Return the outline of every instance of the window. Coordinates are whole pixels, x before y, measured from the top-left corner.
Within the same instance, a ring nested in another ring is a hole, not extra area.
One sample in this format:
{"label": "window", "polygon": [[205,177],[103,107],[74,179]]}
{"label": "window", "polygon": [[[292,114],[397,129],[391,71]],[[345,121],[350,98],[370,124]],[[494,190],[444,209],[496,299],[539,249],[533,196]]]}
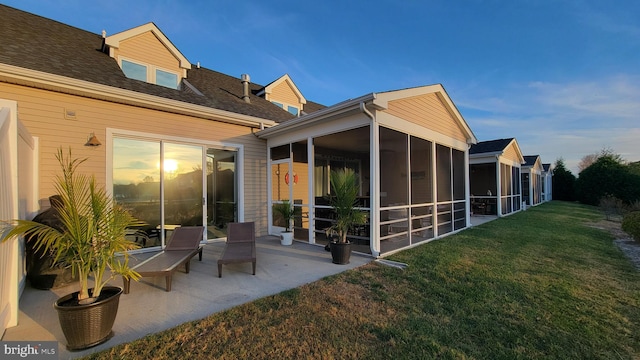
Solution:
{"label": "window", "polygon": [[297,107],[289,106],[287,106],[287,108],[288,112],[296,116],[298,116],[298,113],[299,111]]}
{"label": "window", "polygon": [[122,60],[122,69],[126,77],[137,80],[143,81],[147,81],[147,68],[146,66],[131,62],[126,60]]}
{"label": "window", "polygon": [[178,88],[179,77],[178,74],[164,70],[159,69],[152,65],[138,63],[130,60],[121,59],[121,67],[126,77],[129,78],[146,82],[174,89]]}
{"label": "window", "polygon": [[132,138],[116,136],[113,140],[112,184],[114,197],[118,203],[130,210],[131,214],[146,223],[138,230],[145,235],[138,239],[144,247],[160,246],[171,230],[179,226],[206,225],[208,238],[221,238],[226,236],[226,224],[238,220],[238,179],[237,172],[238,150],[199,144],[180,143],[150,138]]}
{"label": "window", "polygon": [[159,85],[175,89],[177,89],[178,81],[178,77],[176,74],[157,69],[156,72],[156,84]]}
{"label": "window", "polygon": [[298,107],[291,105],[285,104],[275,101],[271,101],[272,103],[273,104],[281,108],[286,110],[290,113],[296,116],[298,116],[300,111]]}

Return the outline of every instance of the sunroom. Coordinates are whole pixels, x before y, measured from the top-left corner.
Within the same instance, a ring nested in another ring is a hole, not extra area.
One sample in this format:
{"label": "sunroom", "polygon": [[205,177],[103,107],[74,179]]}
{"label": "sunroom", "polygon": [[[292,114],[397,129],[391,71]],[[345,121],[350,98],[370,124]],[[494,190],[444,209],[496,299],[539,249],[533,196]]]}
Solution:
{"label": "sunroom", "polygon": [[469,151],[470,175],[471,212],[475,215],[483,215],[504,216],[520,210],[522,201],[520,181],[521,166],[525,161],[519,146],[515,138],[506,138],[479,142],[471,146]]}
{"label": "sunroom", "polygon": [[298,214],[294,220],[294,236],[296,240],[322,245],[328,242],[325,231],[332,221],[332,212],[327,200],[330,190],[329,176],[331,171],[350,168],[357,174],[360,184],[359,208],[368,213],[368,224],[351,229],[348,237],[357,251],[375,256],[383,256],[469,227],[468,146],[476,142],[476,138],[440,84],[380,93],[373,93],[332,106],[261,131],[257,135],[267,140],[268,155],[267,162],[269,176],[267,182],[269,209],[268,215],[269,233],[278,234],[284,229],[282,221],[271,210],[274,204],[290,201]]}
{"label": "sunroom", "polygon": [[527,206],[534,206],[540,204],[543,200],[543,174],[544,170],[541,159],[539,155],[530,155],[528,156],[524,156],[525,162],[522,167],[521,182],[522,186],[523,200]]}

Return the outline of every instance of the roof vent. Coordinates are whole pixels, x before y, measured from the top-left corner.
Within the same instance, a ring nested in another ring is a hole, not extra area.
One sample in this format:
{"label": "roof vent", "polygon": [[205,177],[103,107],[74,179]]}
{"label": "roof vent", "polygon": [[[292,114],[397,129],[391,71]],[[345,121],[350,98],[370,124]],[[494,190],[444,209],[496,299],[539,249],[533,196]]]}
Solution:
{"label": "roof vent", "polygon": [[250,103],[249,90],[250,76],[247,74],[243,74],[241,75],[241,79],[243,86],[243,93],[242,97],[246,103]]}

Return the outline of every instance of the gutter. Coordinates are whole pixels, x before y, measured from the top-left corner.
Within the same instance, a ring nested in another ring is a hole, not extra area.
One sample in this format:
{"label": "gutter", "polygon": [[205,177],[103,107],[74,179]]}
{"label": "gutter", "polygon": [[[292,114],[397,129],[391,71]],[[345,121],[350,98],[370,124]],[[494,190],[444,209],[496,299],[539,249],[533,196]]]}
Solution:
{"label": "gutter", "polygon": [[220,121],[240,125],[261,128],[270,127],[276,125],[275,121],[194,104],[114,87],[39,71],[0,63],[0,82],[4,82],[53,91],[141,107],[196,117],[204,119]]}
{"label": "gutter", "polygon": [[265,139],[284,132],[288,132],[297,128],[311,125],[317,122],[330,117],[339,115],[354,110],[361,110],[369,117],[373,119],[373,115],[366,109],[362,110],[363,106],[364,103],[372,101],[376,99],[376,93],[372,93],[353,99],[348,100],[297,118],[289,120],[272,127],[259,131],[256,135],[260,138]]}

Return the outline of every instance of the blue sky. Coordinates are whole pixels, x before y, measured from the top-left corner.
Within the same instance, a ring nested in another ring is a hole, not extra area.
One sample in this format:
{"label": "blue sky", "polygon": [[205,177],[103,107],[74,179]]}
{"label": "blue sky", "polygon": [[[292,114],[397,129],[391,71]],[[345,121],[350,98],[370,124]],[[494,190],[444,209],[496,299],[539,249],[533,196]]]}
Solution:
{"label": "blue sky", "polygon": [[438,83],[442,84],[480,141],[516,137],[525,155],[540,155],[544,163],[553,163],[561,156],[569,168],[577,174],[577,163],[585,155],[609,148],[630,161],[640,161],[640,1],[565,0],[561,1],[404,0],[334,1],[219,1],[123,0],[95,1],[67,0],[62,1],[2,0],[5,4],[96,33],[106,30],[109,35],[153,21],[192,63],[238,77],[243,73],[250,74],[253,82],[266,84],[288,73],[307,99],[327,105],[370,93]]}

